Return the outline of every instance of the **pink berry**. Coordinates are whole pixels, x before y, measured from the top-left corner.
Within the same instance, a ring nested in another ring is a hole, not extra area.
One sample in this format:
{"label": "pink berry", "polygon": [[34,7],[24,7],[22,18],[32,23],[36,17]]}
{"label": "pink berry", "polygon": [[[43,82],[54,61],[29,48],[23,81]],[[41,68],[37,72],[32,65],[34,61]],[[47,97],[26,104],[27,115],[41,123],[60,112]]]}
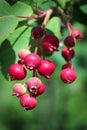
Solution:
{"label": "pink berry", "polygon": [[76,77],[76,74],[74,70],[70,68],[65,68],[67,69],[63,69],[60,74],[60,76],[61,80],[65,83],[73,83],[71,82],[75,81]]}
{"label": "pink berry", "polygon": [[26,84],[27,84],[29,92],[30,92],[35,95],[37,94],[38,90],[42,85],[42,83],[40,79],[36,77],[32,77],[30,78],[29,78]]}
{"label": "pink berry", "polygon": [[18,58],[19,56],[18,62],[19,64],[23,64],[24,63],[24,59],[26,55],[30,54],[30,51],[26,49],[22,49],[18,51]]}
{"label": "pink berry", "polygon": [[24,63],[27,68],[31,70],[34,70],[39,68],[41,64],[41,60],[39,56],[40,55],[38,55],[34,53],[30,53],[32,54],[28,54],[24,59]]}
{"label": "pink berry", "polygon": [[43,76],[48,79],[50,79],[50,75],[51,76],[55,69],[55,67],[54,63],[49,60],[42,60],[41,63],[41,65],[38,70],[39,74]]}
{"label": "pink berry", "polygon": [[19,97],[24,94],[26,93],[26,89],[23,84],[19,83],[16,83],[13,87],[13,96]]}
{"label": "pink berry", "polygon": [[30,51],[26,49],[22,49],[18,51],[18,56],[20,59],[24,59],[26,55],[30,54]]}
{"label": "pink berry", "polygon": [[35,26],[37,27],[32,28],[31,32],[32,38],[37,40],[38,39],[42,37],[44,33],[44,29],[40,26]]}
{"label": "pink berry", "polygon": [[21,80],[25,78],[26,76],[26,70],[22,65],[18,64],[13,64],[8,68],[8,72],[10,76],[11,80],[11,81],[16,80]]}
{"label": "pink berry", "polygon": [[47,35],[46,35],[43,40],[42,43],[43,48],[48,51],[51,52],[58,51],[59,44],[59,40],[58,39],[55,35],[49,35],[51,34]]}
{"label": "pink berry", "polygon": [[71,33],[71,36],[77,40],[84,38],[83,37],[83,35],[80,29],[73,29]]}
{"label": "pink berry", "polygon": [[64,49],[63,47],[61,54],[66,61],[69,62],[75,55],[75,53],[73,49],[71,48],[65,47]]}
{"label": "pink berry", "polygon": [[37,101],[35,97],[36,96],[34,96],[31,94],[23,94],[25,95],[20,96],[20,103],[22,107],[26,110],[30,110],[36,107],[37,105]]}
{"label": "pink berry", "polygon": [[64,42],[65,46],[70,47],[76,46],[75,45],[75,41],[73,37],[71,36],[67,36],[64,40]]}
{"label": "pink berry", "polygon": [[40,95],[44,93],[46,88],[44,84],[42,83],[41,87],[38,89],[37,94],[36,96]]}

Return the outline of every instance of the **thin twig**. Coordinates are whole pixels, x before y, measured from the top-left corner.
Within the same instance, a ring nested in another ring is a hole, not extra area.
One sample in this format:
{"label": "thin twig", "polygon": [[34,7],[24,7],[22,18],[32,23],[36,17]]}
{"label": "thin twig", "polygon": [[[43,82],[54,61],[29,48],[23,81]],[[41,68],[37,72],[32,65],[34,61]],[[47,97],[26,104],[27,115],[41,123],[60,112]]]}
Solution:
{"label": "thin twig", "polygon": [[68,31],[68,35],[71,35],[72,27],[71,23],[69,22],[65,23],[67,24]]}
{"label": "thin twig", "polygon": [[17,16],[15,17],[22,18],[28,18],[33,19],[31,18],[38,19],[38,15],[34,14],[31,16]]}
{"label": "thin twig", "polygon": [[49,9],[48,11],[47,9],[47,12],[45,16],[44,21],[42,23],[42,27],[44,27],[47,23],[49,21],[50,17],[53,12],[53,9]]}
{"label": "thin twig", "polygon": [[44,52],[42,46],[40,46],[41,56],[42,54],[42,59],[45,60],[45,57]]}

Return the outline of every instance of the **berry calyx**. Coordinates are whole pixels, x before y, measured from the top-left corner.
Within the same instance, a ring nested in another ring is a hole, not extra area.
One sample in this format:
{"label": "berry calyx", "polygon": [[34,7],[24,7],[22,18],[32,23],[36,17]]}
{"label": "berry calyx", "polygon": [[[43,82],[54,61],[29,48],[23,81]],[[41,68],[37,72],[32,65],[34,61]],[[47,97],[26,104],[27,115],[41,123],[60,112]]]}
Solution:
{"label": "berry calyx", "polygon": [[75,53],[73,49],[71,48],[65,47],[64,49],[63,47],[61,54],[66,61],[69,62],[75,55]]}
{"label": "berry calyx", "polygon": [[41,58],[39,57],[40,56],[34,53],[30,53],[32,54],[28,54],[24,59],[24,63],[26,67],[30,70],[34,70],[39,68],[41,64]]}
{"label": "berry calyx", "polygon": [[25,94],[27,89],[25,88],[23,84],[19,83],[16,83],[13,87],[13,94],[11,95],[18,97],[19,97],[24,94]]}
{"label": "berry calyx", "polygon": [[71,36],[67,36],[64,40],[64,42],[65,46],[70,47],[74,47],[75,45],[75,41],[73,37]]}
{"label": "berry calyx", "polygon": [[61,80],[65,83],[72,83],[74,80],[75,82],[76,76],[77,78],[76,73],[73,69],[69,68],[66,68],[62,70],[60,74],[60,76]]}
{"label": "berry calyx", "polygon": [[50,79],[50,77],[55,70],[55,66],[53,62],[49,60],[42,60],[41,63],[41,65],[38,70],[38,73],[48,79]]}
{"label": "berry calyx", "polygon": [[58,38],[54,35],[48,34],[50,35],[46,35],[43,40],[42,43],[43,48],[48,51],[51,52],[58,51],[59,43],[59,42]]}
{"label": "berry calyx", "polygon": [[16,80],[21,80],[25,78],[26,76],[26,70],[22,65],[18,64],[12,64],[8,69],[8,71],[11,81]]}
{"label": "berry calyx", "polygon": [[35,95],[37,94],[38,90],[42,85],[42,83],[40,79],[36,77],[32,77],[28,79],[26,83],[28,87],[28,91]]}
{"label": "berry calyx", "polygon": [[37,27],[33,27],[31,31],[32,38],[37,40],[38,39],[42,37],[44,33],[44,29],[40,26],[35,26]]}
{"label": "berry calyx", "polygon": [[26,110],[30,110],[36,107],[37,105],[37,101],[35,97],[36,96],[34,96],[31,94],[23,94],[25,95],[20,96],[20,103],[22,107]]}

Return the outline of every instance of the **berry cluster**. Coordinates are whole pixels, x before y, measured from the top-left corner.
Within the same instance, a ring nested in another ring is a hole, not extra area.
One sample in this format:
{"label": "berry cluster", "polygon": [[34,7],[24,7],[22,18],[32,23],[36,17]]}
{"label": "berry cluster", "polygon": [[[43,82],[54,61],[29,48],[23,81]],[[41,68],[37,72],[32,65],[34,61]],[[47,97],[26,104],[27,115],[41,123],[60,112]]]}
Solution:
{"label": "berry cluster", "polygon": [[[44,93],[46,88],[44,83],[38,78],[38,74],[39,74],[47,79],[50,79],[51,77],[51,76],[55,70],[55,65],[51,60],[47,59],[44,53],[44,51],[46,51],[50,53],[55,53],[53,52],[58,51],[59,46],[59,42],[58,38],[54,35],[45,33],[45,28],[40,26],[35,26],[37,27],[32,28],[31,33],[32,40],[34,40],[35,44],[34,52],[30,51],[33,43],[29,45],[28,49],[22,49],[18,51],[18,59],[16,64],[13,64],[9,66],[8,71],[10,78],[11,81],[16,80],[23,80],[26,76],[28,71],[31,71],[32,73],[32,77],[29,78],[24,84],[18,83],[16,83],[13,87],[13,95],[19,99],[20,103],[20,104],[24,109],[29,110],[35,108],[37,104],[37,100],[36,97]],[[69,35],[65,38],[64,43],[66,47],[62,49],[62,56],[65,60],[67,62],[66,64],[62,66],[62,70],[60,74],[60,77],[64,83],[72,83],[76,78],[76,74],[74,70],[73,63],[72,65],[71,60],[75,55],[75,53],[72,47],[74,47],[76,43],[77,40],[82,37],[82,34],[80,30],[76,29],[70,30],[72,28],[68,26],[69,30],[71,31]],[[40,54],[38,54],[40,50],[41,56],[40,55]]]}
{"label": "berry cluster", "polygon": [[[23,84],[19,83],[16,83],[13,87],[13,96],[17,97],[19,100],[20,104],[24,109],[28,110],[32,109],[36,107],[37,103],[36,97],[44,93],[46,88],[44,83],[38,78],[38,74],[39,74],[44,77],[48,79],[50,79],[51,76],[55,69],[55,66],[53,62],[47,59],[46,60],[43,53],[43,49],[46,50],[51,53],[58,50],[59,45],[59,41],[56,36],[48,34],[49,35],[45,35],[44,30],[45,29],[40,26],[33,27],[31,31],[32,41],[33,39],[36,45],[34,51],[35,52],[31,52],[29,48],[33,47],[30,44],[28,49],[22,49],[18,51],[18,59],[16,64],[13,64],[9,66],[8,71],[10,78],[11,81],[16,80],[22,80],[26,77],[27,73],[27,69],[28,70],[32,71],[33,76],[26,81],[27,82]],[[42,53],[41,58],[38,54],[38,49],[42,50],[41,53]],[[42,40],[42,45],[41,43]]]}
{"label": "berry cluster", "polygon": [[66,62],[67,63],[62,66],[62,70],[60,74],[60,76],[61,80],[65,83],[72,83],[74,80],[75,82],[76,76],[77,78],[76,73],[74,69],[74,64],[73,66],[71,59],[72,61],[72,57],[73,59],[75,55],[75,52],[73,48],[76,44],[77,40],[81,39],[83,36],[82,37],[82,32],[78,29],[76,29],[72,28],[71,24],[69,23],[67,23],[68,31],[68,36],[64,39],[64,43],[65,47],[62,49],[61,54],[64,59]]}

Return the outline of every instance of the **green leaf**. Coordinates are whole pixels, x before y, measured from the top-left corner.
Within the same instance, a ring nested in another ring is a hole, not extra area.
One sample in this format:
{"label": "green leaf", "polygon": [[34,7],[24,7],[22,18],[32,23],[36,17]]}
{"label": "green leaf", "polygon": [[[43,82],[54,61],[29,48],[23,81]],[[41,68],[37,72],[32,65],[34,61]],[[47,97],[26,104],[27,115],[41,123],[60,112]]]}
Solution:
{"label": "green leaf", "polygon": [[0,16],[5,16],[13,14],[11,12],[11,6],[4,0],[0,0]]}
{"label": "green leaf", "polygon": [[35,4],[33,0],[20,0],[20,1],[32,6],[33,5]]}
{"label": "green leaf", "polygon": [[0,43],[1,43],[7,38],[9,34],[13,32],[16,27],[18,23],[18,19],[14,16],[10,15],[12,16],[6,16],[0,17]]}
{"label": "green leaf", "polygon": [[45,1],[43,2],[38,4],[38,6],[41,10],[45,10],[50,8],[54,6],[55,6],[55,1],[47,0],[49,1]]}
{"label": "green leaf", "polygon": [[55,34],[53,35],[56,35],[60,40],[62,37],[60,31],[61,24],[61,20],[57,17],[52,17],[54,18],[50,19],[46,26],[47,29],[53,33]]}
{"label": "green leaf", "polygon": [[16,56],[19,49],[27,48],[29,44],[31,35],[31,27],[23,26],[19,28],[12,33],[8,38],[8,39],[10,42],[10,43],[15,51]]}
{"label": "green leaf", "polygon": [[83,24],[77,21],[75,21],[73,25],[75,27],[73,28],[78,28],[79,29],[83,32],[85,32],[86,28],[87,27]]}
{"label": "green leaf", "polygon": [[81,11],[86,14],[87,14],[87,4],[80,6]]}
{"label": "green leaf", "polygon": [[[31,16],[33,13],[32,7],[31,6],[19,1],[17,2],[12,6],[9,5],[6,1],[2,0],[0,0],[0,16],[14,15],[19,16]],[[18,19],[21,21],[25,19],[26,18],[20,18],[22,19]]]}
{"label": "green leaf", "polygon": [[[31,16],[33,13],[32,7],[24,3],[19,1],[20,2],[18,2],[13,5],[11,10],[14,15],[19,16]],[[23,20],[22,18],[21,20]]]}
{"label": "green leaf", "polygon": [[[17,63],[18,57],[18,50],[25,48],[27,48],[29,44],[30,39],[31,29],[32,28],[24,26],[22,27],[21,27],[17,29],[12,33],[10,35],[8,38],[9,39],[6,39],[0,47],[0,74],[2,78],[0,78],[0,84],[2,80],[4,83],[7,82],[8,78],[8,67],[12,64]],[[26,76],[30,77],[29,76],[31,73],[29,70],[29,74]],[[8,82],[9,86],[10,86],[10,84],[12,83]],[[25,80],[24,78],[23,82]]]}
{"label": "green leaf", "polygon": [[59,4],[60,4],[62,8],[65,8],[66,2],[70,1],[68,0],[57,0]]}
{"label": "green leaf", "polygon": [[35,3],[47,1],[45,0],[33,0]]}

